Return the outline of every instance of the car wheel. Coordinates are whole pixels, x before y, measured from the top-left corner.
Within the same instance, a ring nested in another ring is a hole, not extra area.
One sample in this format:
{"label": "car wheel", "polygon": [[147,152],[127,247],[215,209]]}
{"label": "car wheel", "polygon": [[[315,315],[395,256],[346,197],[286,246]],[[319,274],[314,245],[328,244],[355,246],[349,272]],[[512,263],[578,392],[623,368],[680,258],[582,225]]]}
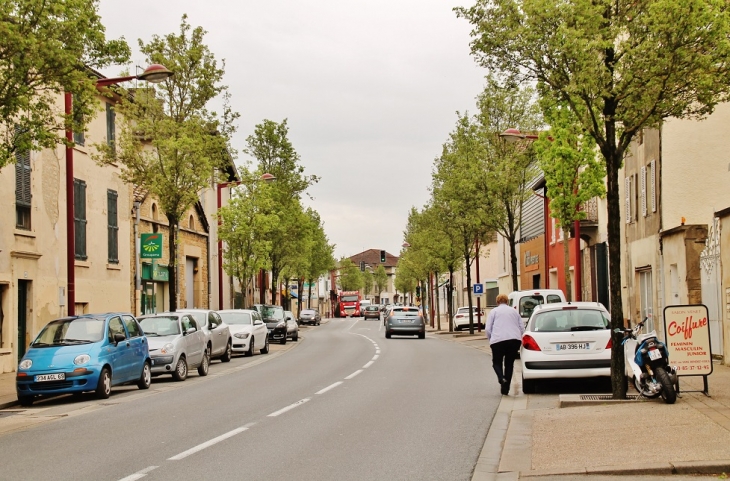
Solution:
{"label": "car wheel", "polygon": [[317,322],[316,325],[319,326],[320,324],[320,322]]}
{"label": "car wheel", "polygon": [[19,396],[18,399],[20,405],[24,407],[31,407],[34,401],[34,397],[32,396]]}
{"label": "car wheel", "polygon": [[425,333],[419,333],[418,336],[419,339],[425,339],[426,335],[425,337]]}
{"label": "car wheel", "polygon": [[391,335],[392,336],[390,332],[388,331],[385,332],[385,336],[387,339],[391,339]]}
{"label": "car wheel", "polygon": [[230,362],[230,361],[232,357],[232,343],[230,339],[229,338],[224,355],[221,357],[221,361],[225,363]]}
{"label": "car wheel", "polygon": [[199,376],[207,376],[209,371],[210,354],[208,350],[206,349],[205,349],[201,363],[198,367],[197,371],[198,371]]}
{"label": "car wheel", "polygon": [[104,367],[101,372],[98,380],[97,387],[95,392],[98,399],[105,399],[109,398],[111,390],[111,373],[108,367]]}
{"label": "car wheel", "polygon": [[180,356],[180,357],[172,374],[174,381],[183,381],[187,378],[188,372],[188,368],[186,360],[184,356]]}
{"label": "car wheel", "polygon": [[261,354],[268,354],[269,352],[269,341],[268,334],[265,339],[265,344],[263,348],[260,351]]}
{"label": "car wheel", "polygon": [[254,354],[254,350],[255,338],[253,337],[251,337],[249,348],[244,354],[244,356],[249,357],[253,356]]}
{"label": "car wheel", "polygon": [[280,344],[285,345],[287,342],[287,336],[285,333],[285,336],[280,340]]}
{"label": "car wheel", "polygon": [[298,329],[294,334],[292,338],[292,341],[297,342],[298,340]]}
{"label": "car wheel", "polygon": [[151,370],[149,362],[145,362],[143,368],[140,378],[138,381],[137,385],[139,389],[144,390],[148,389],[151,384]]}
{"label": "car wheel", "polygon": [[534,394],[536,391],[536,385],[537,381],[535,380],[525,379],[523,375],[522,380],[522,387],[523,393],[528,394]]}

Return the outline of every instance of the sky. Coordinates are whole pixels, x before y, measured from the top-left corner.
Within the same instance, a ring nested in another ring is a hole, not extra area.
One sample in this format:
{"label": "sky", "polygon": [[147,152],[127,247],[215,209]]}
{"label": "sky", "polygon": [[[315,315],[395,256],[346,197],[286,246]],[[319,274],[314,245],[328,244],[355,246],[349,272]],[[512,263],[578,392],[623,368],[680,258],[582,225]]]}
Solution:
{"label": "sky", "polygon": [[[350,256],[367,249],[383,249],[398,256],[410,207],[422,207],[428,200],[432,166],[456,121],[456,112],[474,111],[476,95],[483,89],[485,70],[477,66],[469,52],[469,23],[453,14],[453,7],[471,5],[471,1],[445,0],[195,0],[100,0],[99,11],[109,39],[124,37],[133,49],[132,65],[124,67],[134,73],[134,65],[147,66],[137,47],[137,40],[149,41],[152,36],[178,32],[182,15],[187,13],[190,26],[202,26],[208,33],[204,40],[218,60],[225,60],[225,81],[232,96],[231,105],[241,116],[231,145],[239,152],[237,164],[250,160],[242,151],[255,126],[266,119],[278,122],[288,119],[289,137],[307,173],[319,176],[321,181],[309,189],[305,203],[319,212],[337,257]],[[123,67],[112,67],[102,72],[108,76],[118,76]]]}

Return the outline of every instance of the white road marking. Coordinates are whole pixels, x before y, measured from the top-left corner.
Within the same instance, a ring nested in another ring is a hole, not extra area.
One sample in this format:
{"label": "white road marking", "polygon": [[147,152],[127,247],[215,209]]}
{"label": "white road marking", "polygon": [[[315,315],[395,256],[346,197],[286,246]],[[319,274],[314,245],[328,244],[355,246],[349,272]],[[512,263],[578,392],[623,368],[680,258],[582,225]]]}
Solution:
{"label": "white road marking", "polygon": [[150,466],[146,468],[126,477],[121,479],[120,481],[135,481],[140,479],[145,476],[150,472],[158,467],[159,466]]}
{"label": "white road marking", "polygon": [[360,370],[356,371],[350,375],[344,378],[347,380],[354,378],[356,376],[362,372],[363,372],[361,368]]}
{"label": "white road marking", "polygon": [[365,369],[371,366],[374,362],[374,361],[370,360],[372,361],[370,361],[363,366],[363,369]]}
{"label": "white road marking", "polygon": [[373,355],[372,361],[374,361],[378,359],[379,357],[379,356],[377,353],[374,357]]}
{"label": "white road marking", "polygon": [[352,329],[353,326],[357,324],[358,321],[356,320],[354,320],[353,325],[352,323],[348,329],[348,331]]}
{"label": "white road marking", "polygon": [[200,451],[216,444],[249,429],[247,425],[228,432],[192,448],[168,459],[169,460],[180,460]]}
{"label": "white road marking", "polygon": [[309,401],[312,398],[305,398],[275,412],[268,415],[268,417],[275,417],[280,415],[305,403]]}
{"label": "white road marking", "polygon": [[376,354],[380,354],[380,349],[376,349]]}
{"label": "white road marking", "polygon": [[338,386],[343,383],[342,381],[338,381],[327,387],[315,393],[317,395],[322,394]]}
{"label": "white road marking", "polygon": [[382,330],[383,324],[384,323],[380,323],[379,330],[378,331]]}

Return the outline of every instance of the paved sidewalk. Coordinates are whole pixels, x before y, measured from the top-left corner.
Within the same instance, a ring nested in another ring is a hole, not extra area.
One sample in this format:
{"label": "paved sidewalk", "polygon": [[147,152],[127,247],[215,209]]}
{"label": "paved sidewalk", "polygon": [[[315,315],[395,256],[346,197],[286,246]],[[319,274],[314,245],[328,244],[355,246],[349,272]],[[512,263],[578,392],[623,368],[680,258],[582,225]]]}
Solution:
{"label": "paved sidewalk", "polygon": [[[713,474],[730,473],[730,368],[716,362],[708,381],[710,397],[698,392],[682,392],[675,405],[667,405],[662,400],[610,401],[600,404],[561,403],[561,398],[576,397],[554,394],[523,395],[521,388],[521,378],[518,360],[509,396],[504,397],[496,414],[474,471],[472,481],[525,479],[537,476],[583,474],[630,475]],[[430,335],[451,342],[455,342],[490,353],[484,334],[452,334],[430,330]],[[684,391],[702,390],[702,378],[680,377],[680,388]]]}

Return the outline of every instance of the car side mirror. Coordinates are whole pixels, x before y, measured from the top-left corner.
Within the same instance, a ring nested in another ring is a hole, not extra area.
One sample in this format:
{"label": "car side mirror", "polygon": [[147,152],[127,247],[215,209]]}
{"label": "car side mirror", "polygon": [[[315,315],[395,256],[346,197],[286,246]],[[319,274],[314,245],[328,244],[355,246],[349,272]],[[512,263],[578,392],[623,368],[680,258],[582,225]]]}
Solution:
{"label": "car side mirror", "polygon": [[291,321],[293,319],[289,316],[287,316],[286,319],[287,321]]}
{"label": "car side mirror", "polygon": [[123,334],[119,333],[115,333],[113,337],[115,344],[117,344],[126,340],[126,336]]}
{"label": "car side mirror", "polygon": [[219,325],[215,323],[211,323],[210,328],[212,330],[217,328],[218,326]]}
{"label": "car side mirror", "polygon": [[254,326],[263,325],[263,322],[260,320],[255,320],[254,322]]}
{"label": "car side mirror", "polygon": [[197,331],[198,330],[194,327],[189,327],[185,332],[186,336],[187,334],[191,334]]}

